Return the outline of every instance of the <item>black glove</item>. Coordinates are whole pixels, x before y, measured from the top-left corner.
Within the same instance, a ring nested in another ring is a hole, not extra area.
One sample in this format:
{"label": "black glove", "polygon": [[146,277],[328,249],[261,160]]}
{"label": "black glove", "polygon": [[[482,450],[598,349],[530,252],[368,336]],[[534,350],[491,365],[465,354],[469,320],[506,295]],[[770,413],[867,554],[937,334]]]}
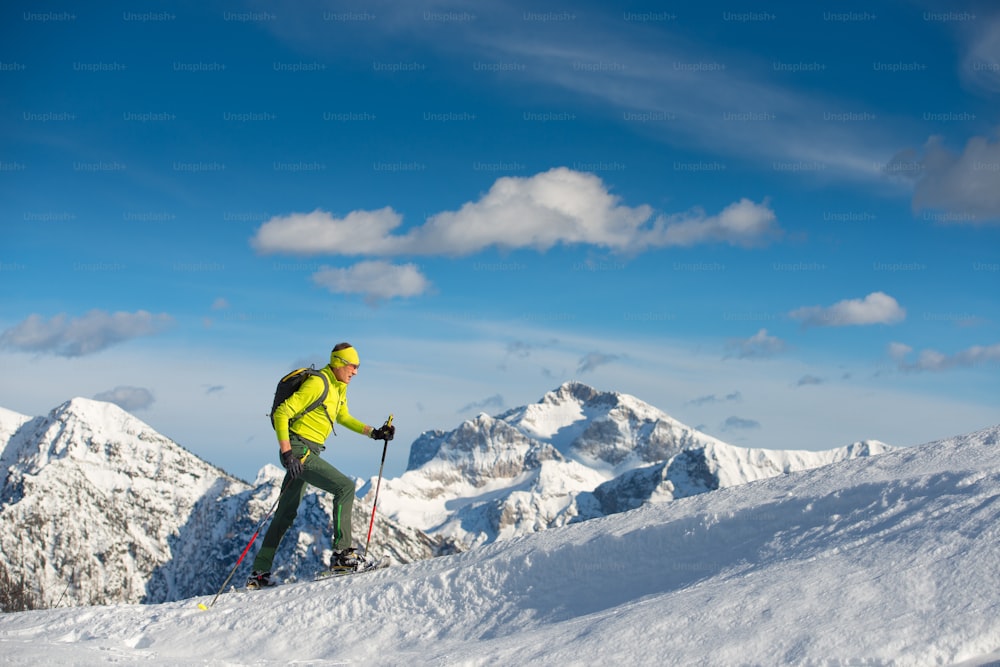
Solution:
{"label": "black glove", "polygon": [[281,461],[287,472],[290,479],[295,480],[303,471],[303,465],[299,458],[295,454],[293,450],[289,450],[281,453]]}
{"label": "black glove", "polygon": [[370,437],[375,440],[382,440],[389,441],[393,439],[395,432],[395,426],[390,424],[371,430]]}

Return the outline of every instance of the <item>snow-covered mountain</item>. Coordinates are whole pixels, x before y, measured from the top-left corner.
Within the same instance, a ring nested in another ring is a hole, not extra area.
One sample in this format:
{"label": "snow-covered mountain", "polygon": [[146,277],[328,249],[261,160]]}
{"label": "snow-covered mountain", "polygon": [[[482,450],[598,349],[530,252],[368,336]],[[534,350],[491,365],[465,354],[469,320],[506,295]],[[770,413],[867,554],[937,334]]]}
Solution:
{"label": "snow-covered mountain", "polygon": [[[203,461],[113,404],[77,398],[34,420],[8,411],[0,413],[0,477],[0,563],[7,572],[22,574],[39,588],[44,605],[168,601],[210,592],[223,581],[276,497],[283,471],[268,464],[250,485]],[[825,452],[751,450],[733,447],[690,428],[634,397],[595,389],[579,383],[566,383],[537,402],[493,417],[483,414],[451,431],[424,432],[412,446],[408,470],[398,479],[383,480],[373,545],[400,564],[618,512],[886,450],[886,446],[872,441]],[[327,494],[309,491],[304,499],[297,524],[276,555],[277,577],[287,580],[319,570],[328,559],[332,504]],[[355,542],[363,543],[374,493],[370,491],[354,505]],[[236,576],[244,578],[258,544]]]}
{"label": "snow-covered mountain", "polygon": [[579,382],[567,382],[535,403],[492,417],[482,413],[451,431],[431,431],[423,434],[413,443],[407,470],[400,478],[384,482],[380,510],[403,524],[471,546],[632,509],[649,502],[662,502],[852,458],[883,453],[892,449],[879,441],[866,441],[823,452],[736,448],[683,424],[635,397],[613,392],[602,392]]}
{"label": "snow-covered mountain", "polygon": [[99,609],[63,609],[0,615],[0,661],[13,664],[140,665],[217,664],[361,664],[373,667],[404,665],[629,665],[633,666],[862,665],[985,667],[1000,662],[1000,615],[996,614],[1000,564],[1000,425],[964,436],[736,486],[496,543],[460,554],[413,563],[347,579],[296,583],[253,595],[224,595],[208,613],[196,608],[212,597],[154,605],[118,605]]}
{"label": "snow-covered mountain", "polygon": [[[160,602],[206,593],[220,585],[277,496],[283,471],[267,465],[252,486],[205,462],[113,404],[78,398],[63,404],[44,417],[27,420],[13,413],[0,414],[0,425],[19,424],[0,453],[0,564],[17,579],[22,575],[40,589],[43,604],[99,604],[113,602]],[[298,540],[290,532],[276,558],[283,577],[292,578],[299,571],[316,572],[328,561],[332,503],[325,494],[307,493],[297,518]],[[413,528],[402,527],[385,518],[372,541],[399,563],[426,558],[450,550]],[[355,540],[365,537],[371,505],[361,502],[355,504]]]}

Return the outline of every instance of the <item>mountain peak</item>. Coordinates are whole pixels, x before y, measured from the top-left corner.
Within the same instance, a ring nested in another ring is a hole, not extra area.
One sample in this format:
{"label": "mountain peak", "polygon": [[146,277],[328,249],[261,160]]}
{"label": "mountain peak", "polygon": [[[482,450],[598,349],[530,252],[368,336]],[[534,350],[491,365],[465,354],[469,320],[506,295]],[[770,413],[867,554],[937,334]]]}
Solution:
{"label": "mountain peak", "polygon": [[119,406],[113,403],[81,397],[74,397],[58,406],[51,411],[49,416],[58,418],[63,415],[71,416],[96,425],[101,424],[105,425],[122,424],[129,422],[135,422],[147,428],[149,427]]}
{"label": "mountain peak", "polygon": [[124,443],[129,443],[129,448],[135,449],[138,443],[148,443],[147,447],[158,449],[166,443],[181,448],[158,433],[151,427],[115,404],[81,397],[75,397],[58,406],[42,419],[38,430],[46,435],[34,444],[44,446],[35,453],[41,465],[51,458],[74,458],[91,459],[95,456],[111,459],[128,459],[137,453],[124,451]]}
{"label": "mountain peak", "polygon": [[[127,487],[135,478],[163,479],[171,469],[183,470],[185,475],[193,471],[193,479],[221,478],[230,479],[228,474],[207,463],[115,404],[76,396],[53,409],[45,416],[28,421],[8,440],[0,463],[4,467],[16,464],[23,471],[35,474],[52,463],[63,469],[71,468],[88,476],[106,468],[114,472],[90,480],[95,486],[118,489]],[[199,470],[203,466],[212,470]]]}
{"label": "mountain peak", "polygon": [[591,386],[581,382],[573,380],[565,382],[556,389],[545,394],[540,402],[558,402],[568,400],[574,400],[584,402],[592,400],[602,393]]}
{"label": "mountain peak", "polygon": [[713,438],[681,424],[662,411],[635,397],[617,392],[601,391],[578,381],[570,381],[549,392],[539,402],[510,410],[498,417],[530,437],[551,444],[564,455],[590,466],[617,468],[620,473],[624,468],[667,458],[682,448],[716,442]]}

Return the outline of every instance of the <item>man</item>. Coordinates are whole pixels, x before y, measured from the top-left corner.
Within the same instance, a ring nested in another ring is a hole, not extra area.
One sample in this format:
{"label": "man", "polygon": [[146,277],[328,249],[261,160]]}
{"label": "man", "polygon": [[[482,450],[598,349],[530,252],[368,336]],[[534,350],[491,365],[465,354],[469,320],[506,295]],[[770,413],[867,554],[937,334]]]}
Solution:
{"label": "man", "polygon": [[[274,555],[285,533],[293,522],[307,483],[331,494],[334,502],[333,549],[331,568],[352,568],[358,565],[359,557],[352,545],[351,516],[355,494],[355,482],[320,457],[326,439],[333,430],[335,421],[351,430],[376,440],[392,440],[395,430],[394,426],[374,428],[350,416],[346,398],[347,387],[359,369],[359,358],[356,350],[348,343],[340,343],[332,349],[329,365],[319,370],[324,377],[314,375],[307,378],[299,389],[274,410],[273,421],[279,445],[281,462],[287,471],[282,486],[283,491],[274,515],[252,567],[253,571],[247,582],[247,587],[253,589],[272,585],[270,573]],[[321,396],[326,384],[329,388],[325,400],[313,411],[304,410]]]}

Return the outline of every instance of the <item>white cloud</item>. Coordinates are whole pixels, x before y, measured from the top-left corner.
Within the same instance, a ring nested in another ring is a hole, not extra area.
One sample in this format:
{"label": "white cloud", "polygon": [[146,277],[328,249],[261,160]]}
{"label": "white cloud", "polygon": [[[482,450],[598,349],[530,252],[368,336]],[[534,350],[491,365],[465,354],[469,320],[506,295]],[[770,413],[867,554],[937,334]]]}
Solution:
{"label": "white cloud", "polygon": [[597,175],[560,167],[528,177],[501,177],[478,200],[465,203],[458,210],[440,212],[403,234],[391,234],[402,222],[401,216],[389,207],[374,211],[355,211],[340,219],[322,211],[271,218],[257,232],[251,243],[259,252],[272,253],[390,256],[407,255],[458,256],[472,254],[492,247],[508,249],[528,248],[543,252],[557,245],[583,244],[633,253],[654,247],[687,246],[704,243],[726,243],[743,246],[764,244],[779,233],[774,212],[767,205],[741,199],[713,217],[699,210],[655,217],[651,206],[625,207]]}
{"label": "white cloud", "polygon": [[1000,141],[982,136],[975,136],[969,139],[960,154],[947,147],[940,136],[931,136],[920,152],[909,150],[901,151],[887,165],[886,172],[892,176],[903,177],[913,182],[912,207],[915,213],[924,210],[939,211],[944,214],[935,216],[945,222],[966,223],[1000,222]]}
{"label": "white cloud", "polygon": [[347,268],[324,267],[312,276],[314,282],[335,293],[360,294],[370,301],[420,295],[430,288],[430,283],[415,264],[397,265],[383,261],[364,261]]}
{"label": "white cloud", "polygon": [[973,346],[953,354],[946,354],[930,349],[920,351],[915,361],[908,361],[907,358],[914,349],[904,345],[895,343],[890,346],[889,354],[898,364],[899,370],[906,372],[919,372],[926,371],[939,372],[957,368],[964,368],[1000,362],[1000,343],[987,346]]}
{"label": "white cloud", "polygon": [[372,211],[354,211],[340,219],[318,209],[309,214],[296,213],[272,218],[259,228],[251,243],[258,252],[310,255],[322,254],[333,255],[349,255],[393,254],[393,245],[399,240],[389,233],[400,225],[403,217],[390,208],[386,207]]}
{"label": "white cloud", "polygon": [[771,357],[784,351],[786,347],[785,342],[778,338],[768,334],[767,330],[762,328],[755,334],[747,339],[738,339],[731,341],[727,344],[727,351],[726,358],[732,357],[752,359]]}
{"label": "white cloud", "polygon": [[728,205],[718,216],[707,216],[701,211],[692,213],[667,216],[658,221],[661,231],[659,240],[655,245],[680,246],[688,246],[709,242],[717,242],[740,246],[751,246],[764,244],[780,234],[776,221],[776,214],[765,204],[758,204],[744,197],[738,202]]}
{"label": "white cloud", "polygon": [[882,292],[874,292],[861,299],[846,299],[828,307],[814,306],[799,308],[788,314],[790,318],[801,320],[804,326],[843,326],[899,323],[904,319],[906,312],[894,298]]}
{"label": "white cloud", "polygon": [[619,205],[617,197],[609,193],[599,177],[561,167],[529,177],[505,177],[498,179],[486,194],[477,201],[464,204],[458,211],[437,213],[412,235],[412,246],[421,253],[468,254],[493,246],[508,248],[533,248],[542,252],[556,245],[580,243],[620,249],[632,246],[641,235],[640,227],[650,219],[653,209],[645,205],[634,208]]}
{"label": "white cloud", "polygon": [[155,315],[143,310],[134,313],[122,312],[109,313],[101,310],[93,310],[81,317],[71,317],[63,313],[54,316],[48,320],[34,313],[20,323],[0,333],[0,347],[31,352],[46,353],[67,357],[77,357],[98,352],[112,345],[138,337],[152,335],[165,329],[173,323],[173,318],[165,314]]}
{"label": "white cloud", "polygon": [[152,393],[146,388],[131,386],[118,386],[111,390],[99,393],[94,396],[94,400],[104,401],[116,404],[124,410],[132,412],[149,408],[155,401]]}

